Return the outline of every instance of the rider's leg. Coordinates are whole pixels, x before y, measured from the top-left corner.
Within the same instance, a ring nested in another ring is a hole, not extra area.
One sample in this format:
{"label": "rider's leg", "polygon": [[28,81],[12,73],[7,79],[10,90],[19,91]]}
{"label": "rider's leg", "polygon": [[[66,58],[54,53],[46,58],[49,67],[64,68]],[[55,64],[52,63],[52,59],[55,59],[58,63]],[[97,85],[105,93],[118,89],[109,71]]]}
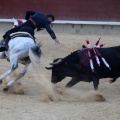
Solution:
{"label": "rider's leg", "polygon": [[7,31],[3,36],[4,39],[3,42],[2,46],[0,48],[0,52],[3,51],[7,50],[8,48],[8,43],[10,39],[10,34],[16,32],[18,32],[21,28],[19,25],[18,27],[12,28],[12,29]]}
{"label": "rider's leg", "polygon": [[8,43],[10,39],[10,37],[9,37],[11,33],[17,32],[23,27],[29,27],[33,29],[34,31],[35,27],[33,24],[34,23],[30,23],[32,22],[28,20],[29,21],[27,21],[21,25],[16,27],[9,30],[3,35],[5,45],[4,43],[3,46],[0,46],[0,52],[5,51],[8,49]]}
{"label": "rider's leg", "polygon": [[0,44],[0,52],[2,52],[8,50],[8,47],[9,37],[7,37],[1,41]]}
{"label": "rider's leg", "polygon": [[35,27],[33,24],[34,23],[30,23],[32,22],[28,20],[29,21],[27,21],[21,25],[11,29],[6,32],[3,36],[4,39],[10,35],[12,33],[17,32],[23,27],[29,27],[33,29],[34,31]]}

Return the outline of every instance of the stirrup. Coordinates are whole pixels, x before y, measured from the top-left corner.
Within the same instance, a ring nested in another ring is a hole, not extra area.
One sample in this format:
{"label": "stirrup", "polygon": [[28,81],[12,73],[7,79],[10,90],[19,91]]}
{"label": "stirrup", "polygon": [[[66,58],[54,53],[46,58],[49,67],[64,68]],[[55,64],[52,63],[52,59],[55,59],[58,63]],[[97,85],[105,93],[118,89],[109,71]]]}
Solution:
{"label": "stirrup", "polygon": [[0,41],[0,47],[5,47],[5,39],[4,39]]}

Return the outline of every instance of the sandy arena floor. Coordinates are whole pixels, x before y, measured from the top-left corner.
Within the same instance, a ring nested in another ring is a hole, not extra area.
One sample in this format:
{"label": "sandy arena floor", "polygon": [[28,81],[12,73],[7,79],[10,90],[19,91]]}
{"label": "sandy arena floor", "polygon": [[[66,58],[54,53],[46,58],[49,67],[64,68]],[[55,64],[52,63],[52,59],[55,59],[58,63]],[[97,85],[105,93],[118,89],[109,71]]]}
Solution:
{"label": "sandy arena floor", "polygon": [[[105,102],[101,102],[97,101],[94,99],[87,97],[87,94],[92,94],[93,90],[93,86],[92,83],[85,83],[83,82],[79,83],[72,88],[68,91],[67,95],[70,95],[70,90],[72,95],[73,94],[77,95],[76,94],[80,97],[77,99],[72,96],[73,98],[68,99],[69,97],[70,96],[65,96],[63,97],[67,97],[61,101],[50,102],[46,102],[41,100],[43,96],[42,92],[42,88],[38,81],[41,81],[45,79],[36,79],[34,75],[30,72],[29,72],[20,80],[19,80],[21,84],[18,84],[16,88],[17,89],[20,87],[24,87],[23,90],[24,90],[24,94],[16,94],[15,95],[14,90],[6,93],[2,91],[2,87],[1,85],[0,94],[0,120],[120,120],[120,79],[118,79],[115,83],[111,84],[109,84],[109,79],[100,79],[99,92],[105,97],[106,101]],[[106,43],[105,47],[115,46],[116,45],[120,45],[120,35],[93,35],[71,34],[56,34],[58,38],[61,43],[61,45],[55,45],[54,42],[48,34],[41,34],[37,33],[36,35],[37,41],[41,41],[42,43],[42,52],[43,54],[40,61],[40,69],[39,74],[41,74],[45,76],[48,81],[50,81],[51,71],[46,70],[44,66],[49,66],[49,63],[53,61],[53,59],[60,57],[64,57],[74,51],[80,48],[84,44],[85,44],[86,37],[90,40],[92,47],[96,41],[100,36],[101,38],[101,43]],[[0,60],[0,74],[3,74],[9,68],[10,64],[10,63],[5,60]],[[66,79],[61,82],[56,85],[64,88],[65,84],[69,81],[70,78],[66,78]],[[18,72],[22,70],[23,66],[20,63],[19,68],[16,72]],[[1,37],[3,35],[1,34],[0,34]],[[86,98],[85,100],[85,96],[86,94]]]}

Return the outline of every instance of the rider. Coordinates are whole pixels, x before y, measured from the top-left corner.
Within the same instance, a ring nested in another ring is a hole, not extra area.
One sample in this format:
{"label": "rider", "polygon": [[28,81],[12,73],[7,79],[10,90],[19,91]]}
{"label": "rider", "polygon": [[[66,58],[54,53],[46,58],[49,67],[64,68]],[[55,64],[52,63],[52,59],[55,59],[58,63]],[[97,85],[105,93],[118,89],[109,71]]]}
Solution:
{"label": "rider", "polygon": [[54,15],[50,14],[45,15],[45,14],[41,12],[31,11],[27,11],[26,14],[25,19],[28,20],[21,25],[11,29],[6,32],[3,36],[5,43],[5,45],[0,47],[0,52],[4,51],[8,49],[8,43],[10,39],[10,34],[16,32],[17,32],[23,27],[29,27],[33,29],[34,31],[37,27],[37,31],[41,30],[45,28],[55,42],[56,44],[60,44],[60,42],[58,41],[56,36],[54,32],[51,28],[50,25],[55,19]]}

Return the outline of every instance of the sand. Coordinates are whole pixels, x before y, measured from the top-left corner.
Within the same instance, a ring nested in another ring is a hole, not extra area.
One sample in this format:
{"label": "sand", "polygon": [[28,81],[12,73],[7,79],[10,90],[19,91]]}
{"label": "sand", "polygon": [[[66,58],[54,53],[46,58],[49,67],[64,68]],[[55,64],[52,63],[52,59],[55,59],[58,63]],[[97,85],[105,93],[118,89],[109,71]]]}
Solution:
{"label": "sand", "polygon": [[[97,93],[93,91],[93,87],[92,83],[87,83],[83,82],[79,83],[69,90],[64,88],[66,84],[71,78],[66,78],[61,82],[54,86],[50,81],[51,71],[46,70],[45,67],[49,65],[54,59],[60,57],[64,57],[74,51],[81,48],[85,41],[87,37],[90,41],[92,47],[98,38],[101,37],[101,43],[105,43],[105,47],[115,46],[116,45],[120,45],[120,35],[108,34],[97,35],[69,34],[62,33],[56,34],[61,44],[59,45],[55,45],[54,42],[48,34],[40,34],[40,32],[36,34],[37,42],[42,42],[42,55],[40,61],[40,68],[35,70],[30,68],[28,72],[24,77],[18,81],[17,86],[16,84],[7,92],[2,91],[4,84],[0,86],[0,120],[7,120],[5,119],[12,120],[120,120],[120,107],[119,109],[120,102],[120,78],[113,84],[109,84],[109,79],[100,79],[99,91]],[[9,69],[10,64],[8,61],[0,59],[0,74],[2,74]],[[98,101],[98,97],[95,97],[99,94],[107,100],[102,102]],[[19,64],[19,67],[15,73],[19,73],[23,69],[23,65]],[[53,95],[53,99],[48,97],[49,93]],[[45,82],[46,86],[43,86]],[[2,36],[2,32],[0,35]]]}

